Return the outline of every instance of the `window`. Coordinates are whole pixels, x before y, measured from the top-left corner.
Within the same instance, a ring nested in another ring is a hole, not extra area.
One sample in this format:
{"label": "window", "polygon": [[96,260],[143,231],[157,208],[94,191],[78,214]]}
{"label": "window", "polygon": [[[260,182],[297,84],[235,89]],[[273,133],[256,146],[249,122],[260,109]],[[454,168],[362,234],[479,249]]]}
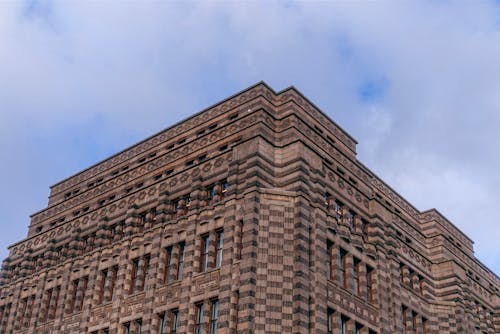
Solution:
{"label": "window", "polygon": [[428,334],[428,330],[427,319],[423,317],[422,318],[422,334]]}
{"label": "window", "polygon": [[217,330],[218,312],[218,308],[219,304],[218,300],[212,300],[211,303],[211,310],[210,315],[211,313],[210,320],[210,334],[217,334]]}
{"label": "window", "polygon": [[334,208],[336,220],[340,222],[342,218],[343,204],[339,201],[335,201],[335,205]]}
{"label": "window", "polygon": [[235,332],[238,333],[238,327],[239,309],[239,305],[240,293],[238,289],[235,293],[235,328]]}
{"label": "window", "polygon": [[130,329],[130,323],[125,323],[124,326],[124,334],[131,334]]}
{"label": "window", "polygon": [[417,321],[417,313],[413,311],[412,312],[412,316],[413,332],[414,334],[418,334],[417,331],[418,326]]}
{"label": "window", "polygon": [[352,231],[354,228],[355,213],[353,211],[349,210],[346,215],[346,221],[348,226]]}
{"label": "window", "polygon": [[[29,298],[28,304],[28,308],[26,316],[26,321],[25,326],[26,328],[30,327],[32,315],[33,313],[34,304],[36,297],[37,296],[33,295]],[[54,319],[57,306],[57,301],[59,293],[59,286],[56,291],[56,301],[55,306],[51,313],[51,319]]]}
{"label": "window", "polygon": [[334,254],[334,248],[333,241],[332,243],[329,239],[327,242],[327,253],[328,258],[327,263],[327,278],[331,280],[333,280],[334,276],[334,263],[335,259]]}
{"label": "window", "polygon": [[359,259],[355,258],[353,260],[353,292],[358,296],[362,295],[361,294],[360,283],[360,279],[359,275],[361,262]]}
{"label": "window", "polygon": [[159,327],[158,334],[162,334],[164,333],[165,321],[165,313],[160,313],[158,317],[159,319]]}
{"label": "window", "polygon": [[163,277],[163,281],[166,285],[169,281],[171,272],[172,262],[172,246],[170,246],[166,248],[166,257],[164,273]]}
{"label": "window", "polygon": [[111,273],[109,285],[109,295],[107,299],[107,301],[112,301],[114,298],[115,287],[118,270],[118,266],[114,266],[111,270]]}
{"label": "window", "polygon": [[200,265],[199,272],[203,272],[207,271],[208,263],[209,242],[209,236],[208,234],[201,236],[201,246]]}
{"label": "window", "polygon": [[415,281],[414,280],[415,272],[411,269],[409,269],[409,273],[410,285],[411,289],[412,289],[416,288],[414,286]]}
{"label": "window", "polygon": [[341,321],[340,334],[347,334],[347,323],[349,319],[346,317],[342,315],[341,317]]}
{"label": "window", "polygon": [[366,293],[367,291],[366,299],[368,302],[373,303],[373,268],[369,266],[367,266],[366,269],[366,276],[367,288]]}
{"label": "window", "polygon": [[179,251],[178,264],[176,278],[178,280],[182,280],[183,276],[184,261],[185,253],[185,244],[186,243],[183,242],[179,243]]}
{"label": "window", "polygon": [[9,318],[11,306],[10,302],[9,304],[8,304],[1,306],[0,307],[0,332],[5,329],[5,327]]}
{"label": "window", "polygon": [[215,186],[216,185],[212,184],[206,187],[206,191],[208,203],[212,203],[213,200],[215,195]]}
{"label": "window", "polygon": [[407,322],[407,308],[406,306],[402,306],[402,310],[401,308],[402,314],[402,333],[406,334],[408,333]]}
{"label": "window", "polygon": [[172,310],[172,317],[171,334],[177,334],[178,325],[179,319],[179,312],[176,308],[175,310]]}
{"label": "window", "polygon": [[79,280],[78,279],[73,281],[71,286],[72,290],[71,293],[70,304],[69,313],[73,313],[75,305],[76,298],[78,289]]}
{"label": "window", "polygon": [[141,258],[137,258],[132,261],[132,268],[131,279],[130,290],[129,290],[131,294],[137,292],[147,289],[148,279],[148,275],[150,263],[150,258],[149,254]]}
{"label": "window", "polygon": [[363,327],[361,324],[357,323],[355,325],[355,334],[361,334]]}
{"label": "window", "polygon": [[143,279],[141,287],[141,291],[146,290],[148,289],[149,277],[150,259],[150,255],[146,255],[144,258],[144,263],[142,275]]}
{"label": "window", "polygon": [[339,256],[340,261],[339,265],[340,271],[340,282],[339,282],[341,287],[345,288],[347,287],[346,270],[346,265],[347,253],[345,250],[341,249],[340,250],[340,258]]}
{"label": "window", "polygon": [[[52,289],[51,298],[51,299],[49,303],[49,307],[50,309],[48,313],[48,318],[51,319],[55,319],[56,312],[58,304],[59,297],[60,291],[60,286],[59,286]],[[32,299],[30,309],[29,318],[31,318],[31,313],[33,308],[33,304],[35,297],[36,296],[32,296]],[[83,296],[82,299],[83,301]]]}
{"label": "window", "polygon": [[136,321],[135,319],[136,333],[138,334],[142,334],[142,321],[141,319],[137,319]]}
{"label": "window", "polygon": [[139,258],[137,258],[133,260],[132,265],[131,282],[130,285],[129,290],[131,294],[135,292],[137,280],[138,280],[139,262]]}
{"label": "window", "polygon": [[220,268],[222,264],[223,248],[223,242],[224,234],[223,230],[219,230],[217,231],[216,232],[216,251],[215,266],[216,268]]}
{"label": "window", "polygon": [[97,305],[98,305],[102,304],[104,295],[105,285],[108,273],[108,269],[106,269],[101,271],[101,277],[100,275],[101,280],[99,286],[98,294]]}
{"label": "window", "polygon": [[331,204],[332,197],[330,193],[326,192],[324,195],[324,204],[327,209],[330,208]]}
{"label": "window", "polygon": [[333,334],[333,328],[334,318],[333,320],[334,313],[333,309],[329,308],[327,310],[327,334]]}
{"label": "window", "polygon": [[19,312],[21,316],[20,319],[20,325],[22,328],[24,321],[24,319],[27,308],[28,302],[28,298],[24,298],[21,302],[21,306],[20,312]]}
{"label": "window", "polygon": [[239,231],[238,242],[238,249],[237,247],[238,253],[238,259],[242,260],[241,259],[242,257],[243,239],[243,220],[240,220],[238,224]]}
{"label": "window", "polygon": [[81,298],[79,302],[78,311],[82,311],[83,309],[83,305],[85,298],[86,291],[88,282],[88,277],[84,277],[83,279],[82,277],[81,288]]}
{"label": "window", "polygon": [[221,192],[222,194],[221,199],[225,197],[226,196],[229,189],[229,183],[225,180],[224,179],[221,183]]}
{"label": "window", "polygon": [[202,334],[202,329],[203,311],[203,305],[202,303],[195,305],[196,309],[196,315],[195,330],[195,334]]}

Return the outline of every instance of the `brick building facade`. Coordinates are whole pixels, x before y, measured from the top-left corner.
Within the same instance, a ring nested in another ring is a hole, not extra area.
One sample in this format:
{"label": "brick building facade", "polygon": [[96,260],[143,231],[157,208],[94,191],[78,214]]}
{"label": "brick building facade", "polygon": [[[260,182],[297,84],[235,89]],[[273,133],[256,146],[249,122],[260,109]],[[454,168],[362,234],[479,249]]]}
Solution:
{"label": "brick building facade", "polygon": [[472,241],[435,210],[421,212],[416,209],[356,159],[356,141],[292,87],[277,93],[263,83],[259,83],[51,187],[48,207],[32,216],[27,237],[10,247],[10,256],[3,261],[0,291],[0,333],[91,333],[95,334],[170,333],[272,333],[390,334],[500,333],[500,279],[474,257]]}

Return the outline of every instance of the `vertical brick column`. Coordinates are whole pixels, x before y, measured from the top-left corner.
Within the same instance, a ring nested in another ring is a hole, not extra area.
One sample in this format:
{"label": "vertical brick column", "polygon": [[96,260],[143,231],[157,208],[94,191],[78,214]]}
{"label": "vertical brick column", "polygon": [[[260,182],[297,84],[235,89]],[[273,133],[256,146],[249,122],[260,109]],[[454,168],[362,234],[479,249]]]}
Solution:
{"label": "vertical brick column", "polygon": [[255,333],[256,322],[255,324],[256,304],[257,258],[258,250],[258,232],[259,228],[258,209],[255,205],[258,201],[254,194],[248,194],[244,200],[245,202],[241,209],[243,212],[243,241],[242,258],[240,262],[240,275],[239,279],[240,285],[239,313],[238,334],[250,334]]}
{"label": "vertical brick column", "polygon": [[[171,281],[171,277],[167,277],[166,273],[167,267],[167,252],[165,248],[161,247],[161,238],[156,242],[160,243],[157,245],[158,249],[156,259],[156,263],[157,263],[156,267],[152,265],[153,268],[157,268],[155,276],[155,287],[156,289]],[[171,272],[168,276],[172,276]],[[173,247],[172,248],[172,254],[173,252]]]}
{"label": "vertical brick column", "polygon": [[41,297],[39,313],[38,314],[38,318],[40,323],[44,323],[48,321],[48,315],[50,311],[50,305],[51,295],[52,294],[48,293],[48,290],[44,290]]}
{"label": "vertical brick column", "polygon": [[172,256],[171,263],[172,263],[171,268],[169,275],[170,276],[166,279],[168,283],[172,282],[177,279],[177,275],[179,268],[180,248],[179,243],[172,245],[172,249],[171,258]]}
{"label": "vertical brick column", "polygon": [[333,262],[332,269],[333,272],[332,279],[338,286],[341,286],[340,281],[341,283],[341,270],[340,265],[341,267],[340,260],[340,248],[336,245],[334,245],[332,249]]}
{"label": "vertical brick column", "polygon": [[353,291],[353,265],[354,263],[352,254],[348,252],[346,256],[346,266],[345,270],[346,274],[346,289],[349,291]]}
{"label": "vertical brick column", "polygon": [[402,285],[403,284],[407,286],[410,286],[411,280],[410,276],[410,272],[408,266],[404,265],[401,268]]}
{"label": "vertical brick column", "polygon": [[159,194],[156,210],[156,224],[164,224],[168,219],[169,203],[168,199],[169,197],[169,193],[170,192],[166,191],[164,192]]}
{"label": "vertical brick column", "polygon": [[385,247],[377,246],[378,263],[375,273],[376,281],[374,293],[374,304],[380,307],[380,330],[381,330],[380,334],[388,334],[399,333],[401,332],[400,323],[400,312],[400,301],[399,294],[400,284],[399,263],[395,258],[395,253],[387,254]]}
{"label": "vertical brick column", "polygon": [[[191,293],[193,288],[192,279],[193,272],[198,272],[198,262],[195,255],[199,250],[199,239],[196,234],[196,230],[199,220],[198,216],[193,214],[188,217],[185,233],[185,253],[184,262],[183,279],[180,287],[179,300],[179,319],[180,317],[178,332],[181,333],[192,333],[194,314],[194,309],[191,297]],[[177,257],[174,262],[177,267]],[[178,253],[178,246],[174,247]]]}
{"label": "vertical brick column", "polygon": [[222,241],[223,242],[221,266],[219,272],[219,292],[218,297],[219,301],[218,324],[218,333],[225,334],[230,334],[232,322],[231,316],[234,315],[235,307],[234,303],[235,299],[234,297],[237,286],[233,286],[233,276],[235,273],[232,266],[234,259],[231,257],[234,252],[234,242],[235,226],[238,222],[235,218],[235,207],[226,199],[226,207],[224,219],[224,233]]}
{"label": "vertical brick column", "polygon": [[76,290],[76,297],[74,303],[74,311],[77,312],[82,310],[81,307],[84,295],[84,290],[85,284],[83,276],[78,279]]}
{"label": "vertical brick column", "polygon": [[137,272],[136,271],[135,276],[136,274],[134,291],[137,292],[142,291],[144,285],[145,275],[145,264],[146,266],[145,260],[145,256],[142,256],[139,258]]}
{"label": "vertical brick column", "polygon": [[355,333],[355,321],[352,319],[348,319],[346,322],[346,334],[349,333]]}
{"label": "vertical brick column", "polygon": [[132,205],[127,211],[127,218],[125,219],[124,234],[127,236],[131,236],[137,233],[138,229],[137,228],[137,220],[138,220],[136,212],[137,208],[136,205]]}
{"label": "vertical brick column", "polygon": [[[314,216],[311,233],[309,238],[311,255],[314,261],[311,265],[312,270],[310,279],[313,283],[311,292],[312,298],[310,308],[315,313],[311,315],[311,332],[316,333],[327,333],[328,301],[330,293],[328,290],[328,282],[330,279],[327,265],[329,268],[330,255],[328,251],[328,246],[326,218],[325,212],[319,206],[313,210]],[[338,247],[334,244],[331,249],[332,253],[335,249],[338,253]],[[332,274],[338,271],[332,267]],[[339,262],[334,260],[333,265],[335,265]],[[334,254],[333,259],[337,259]]]}
{"label": "vertical brick column", "polygon": [[[312,264],[311,248],[310,242],[311,238],[310,234],[312,229],[311,225],[311,211],[305,198],[301,197],[294,198],[290,196],[284,209],[283,218],[284,227],[283,232],[283,248],[284,264],[283,273],[284,279],[283,286],[293,289],[293,308],[286,307],[289,302],[283,298],[283,325],[281,328],[282,332],[288,332],[291,324],[293,333],[308,333],[310,324],[311,324],[309,302],[312,297],[310,289],[311,281],[310,268]],[[292,324],[284,319],[292,315]],[[287,247],[287,245],[293,245],[293,247]],[[284,282],[288,279],[291,282]]]}
{"label": "vertical brick column", "polygon": [[410,279],[410,285],[417,294],[420,294],[420,282],[418,274],[414,272],[411,276]]}
{"label": "vertical brick column", "polygon": [[114,273],[113,271],[113,267],[108,267],[105,273],[105,276],[101,271],[101,275],[99,275],[101,278],[102,282],[100,282],[100,286],[102,286],[103,290],[101,294],[102,294],[102,299],[101,304],[103,304],[111,300],[111,292],[110,290]]}
{"label": "vertical brick column", "polygon": [[359,297],[363,299],[363,300],[367,300],[367,277],[366,264],[362,262],[359,265],[358,277],[359,285],[359,290],[360,292]]}
{"label": "vertical brick column", "polygon": [[78,290],[78,286],[75,281],[68,281],[67,285],[68,285],[66,296],[65,309],[65,313],[68,314],[74,313],[73,312],[76,307],[76,303],[77,305],[76,299],[74,296],[77,290]]}
{"label": "vertical brick column", "polygon": [[414,323],[416,326],[416,328],[414,328],[414,332],[417,333],[423,333],[422,320],[422,316],[420,315],[414,319]]}
{"label": "vertical brick column", "polygon": [[106,278],[108,274],[109,269],[107,269],[103,272],[102,270],[97,270],[97,267],[96,269],[96,274],[94,288],[92,294],[92,306],[100,305],[104,303],[106,300],[104,295],[105,291]]}
{"label": "vertical brick column", "polygon": [[47,320],[49,321],[54,319],[55,314],[59,296],[59,288],[60,287],[56,286],[51,289],[50,290],[49,303],[47,313]]}
{"label": "vertical brick column", "polygon": [[208,252],[207,267],[207,271],[208,271],[215,268],[216,247],[216,235],[214,230],[213,230],[209,232],[208,245]]}

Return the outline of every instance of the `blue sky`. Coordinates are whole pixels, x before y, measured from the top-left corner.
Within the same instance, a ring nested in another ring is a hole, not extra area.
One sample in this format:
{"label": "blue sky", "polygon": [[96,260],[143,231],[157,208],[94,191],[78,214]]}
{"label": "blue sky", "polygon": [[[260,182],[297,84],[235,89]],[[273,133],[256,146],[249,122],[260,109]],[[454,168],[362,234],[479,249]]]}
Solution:
{"label": "blue sky", "polygon": [[18,1],[0,3],[0,176],[3,190],[0,194],[0,258],[8,256],[6,247],[26,236],[30,215],[46,206],[49,186],[262,79],[278,91],[292,84],[358,140],[358,158],[420,210],[435,207],[474,240],[477,257],[499,275],[500,271],[500,42],[500,11],[498,2],[426,1],[317,2],[271,1],[139,2]]}

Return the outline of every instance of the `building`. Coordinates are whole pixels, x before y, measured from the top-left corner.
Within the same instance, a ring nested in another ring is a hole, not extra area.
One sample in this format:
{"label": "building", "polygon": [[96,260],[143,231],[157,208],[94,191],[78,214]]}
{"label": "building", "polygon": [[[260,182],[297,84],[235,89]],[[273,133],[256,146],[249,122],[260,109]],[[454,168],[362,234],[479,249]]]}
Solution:
{"label": "building", "polygon": [[223,334],[236,333],[330,333],[391,334],[500,333],[500,279],[474,257],[472,241],[435,209],[421,213],[356,159],[356,141],[318,109],[293,87],[277,93],[263,83],[259,83],[51,187],[48,207],[32,215],[27,237],[10,247],[10,256],[3,262],[0,292],[0,333],[90,333],[94,334],[169,333]]}

